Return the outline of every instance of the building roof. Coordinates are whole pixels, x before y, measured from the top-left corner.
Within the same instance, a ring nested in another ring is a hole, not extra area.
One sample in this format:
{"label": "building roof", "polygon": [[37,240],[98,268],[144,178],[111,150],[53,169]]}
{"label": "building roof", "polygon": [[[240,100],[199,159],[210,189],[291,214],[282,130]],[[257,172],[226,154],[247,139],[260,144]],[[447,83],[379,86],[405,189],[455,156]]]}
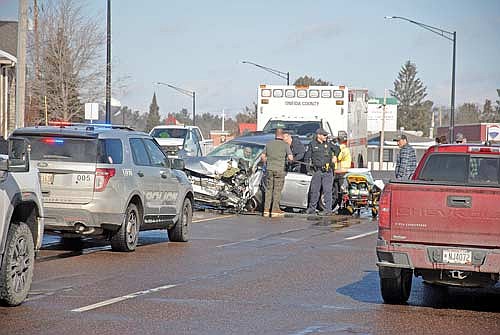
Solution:
{"label": "building roof", "polygon": [[17,30],[18,22],[14,21],[0,21],[0,50],[1,50],[10,54],[17,57],[17,41],[18,37],[17,34]]}

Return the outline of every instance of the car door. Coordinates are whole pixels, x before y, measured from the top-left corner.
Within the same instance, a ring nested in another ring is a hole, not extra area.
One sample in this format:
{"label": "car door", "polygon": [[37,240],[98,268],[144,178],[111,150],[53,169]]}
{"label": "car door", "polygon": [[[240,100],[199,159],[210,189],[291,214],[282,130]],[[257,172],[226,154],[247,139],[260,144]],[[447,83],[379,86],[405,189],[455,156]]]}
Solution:
{"label": "car door", "polygon": [[161,204],[159,197],[159,185],[160,175],[157,167],[153,166],[148,151],[144,142],[144,138],[138,137],[134,138],[129,138],[129,140],[133,161],[132,167],[133,173],[140,191],[143,195],[144,203],[144,221],[146,225],[153,223],[157,221]]}
{"label": "car door", "polygon": [[167,162],[167,158],[155,141],[152,139],[144,139],[144,143],[150,157],[151,164],[156,171],[155,173],[158,177],[156,181],[158,189],[157,195],[159,214],[159,221],[164,224],[169,222],[176,216],[176,204],[179,196],[178,191],[180,189],[179,182],[166,163]]}
{"label": "car door", "polygon": [[287,172],[285,179],[280,205],[284,207],[303,208],[307,208],[308,204],[308,198],[309,188],[311,181],[312,177],[306,174],[294,172]]}
{"label": "car door", "polygon": [[194,134],[193,130],[189,130],[186,135],[185,143],[184,144],[184,148],[186,152],[186,155],[192,157],[196,157],[201,156],[201,148],[200,143],[198,137]]}

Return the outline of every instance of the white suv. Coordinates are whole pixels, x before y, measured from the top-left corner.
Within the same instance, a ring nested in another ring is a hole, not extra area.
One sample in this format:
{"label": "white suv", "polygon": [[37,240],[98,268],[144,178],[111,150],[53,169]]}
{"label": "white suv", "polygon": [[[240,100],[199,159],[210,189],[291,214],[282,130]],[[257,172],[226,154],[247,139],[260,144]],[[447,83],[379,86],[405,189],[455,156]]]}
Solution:
{"label": "white suv", "polygon": [[39,171],[46,217],[45,226],[46,231],[61,234],[66,240],[83,236],[103,236],[110,239],[113,251],[132,251],[136,248],[139,230],[167,229],[170,241],[187,241],[192,218],[193,198],[192,187],[184,172],[170,168],[171,161],[167,158],[153,138],[147,134],[122,127],[83,124],[69,125],[19,128],[13,132],[13,136],[28,139],[32,148],[31,164],[37,167]]}

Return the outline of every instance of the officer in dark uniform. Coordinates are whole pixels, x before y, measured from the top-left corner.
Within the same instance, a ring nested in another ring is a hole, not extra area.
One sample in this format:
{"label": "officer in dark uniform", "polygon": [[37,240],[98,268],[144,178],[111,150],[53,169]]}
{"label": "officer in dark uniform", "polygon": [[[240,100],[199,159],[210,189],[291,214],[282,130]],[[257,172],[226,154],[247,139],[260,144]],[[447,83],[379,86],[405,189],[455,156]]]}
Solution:
{"label": "officer in dark uniform", "polygon": [[323,192],[325,203],[325,215],[332,215],[332,191],[334,172],[333,172],[337,154],[337,148],[327,138],[328,132],[321,128],[316,131],[316,137],[308,146],[304,160],[312,174],[312,178],[309,193],[309,205],[307,211],[308,214],[314,214],[320,197],[321,190]]}

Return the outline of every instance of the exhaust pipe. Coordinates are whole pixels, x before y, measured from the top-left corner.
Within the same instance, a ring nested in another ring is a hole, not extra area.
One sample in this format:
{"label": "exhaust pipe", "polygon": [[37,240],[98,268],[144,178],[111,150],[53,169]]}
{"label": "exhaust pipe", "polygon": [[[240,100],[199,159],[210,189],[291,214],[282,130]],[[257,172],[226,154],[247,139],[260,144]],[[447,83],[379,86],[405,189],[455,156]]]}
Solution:
{"label": "exhaust pipe", "polygon": [[82,235],[87,235],[91,234],[95,232],[95,228],[91,227],[90,228],[85,226],[82,222],[76,222],[75,225],[75,232]]}

